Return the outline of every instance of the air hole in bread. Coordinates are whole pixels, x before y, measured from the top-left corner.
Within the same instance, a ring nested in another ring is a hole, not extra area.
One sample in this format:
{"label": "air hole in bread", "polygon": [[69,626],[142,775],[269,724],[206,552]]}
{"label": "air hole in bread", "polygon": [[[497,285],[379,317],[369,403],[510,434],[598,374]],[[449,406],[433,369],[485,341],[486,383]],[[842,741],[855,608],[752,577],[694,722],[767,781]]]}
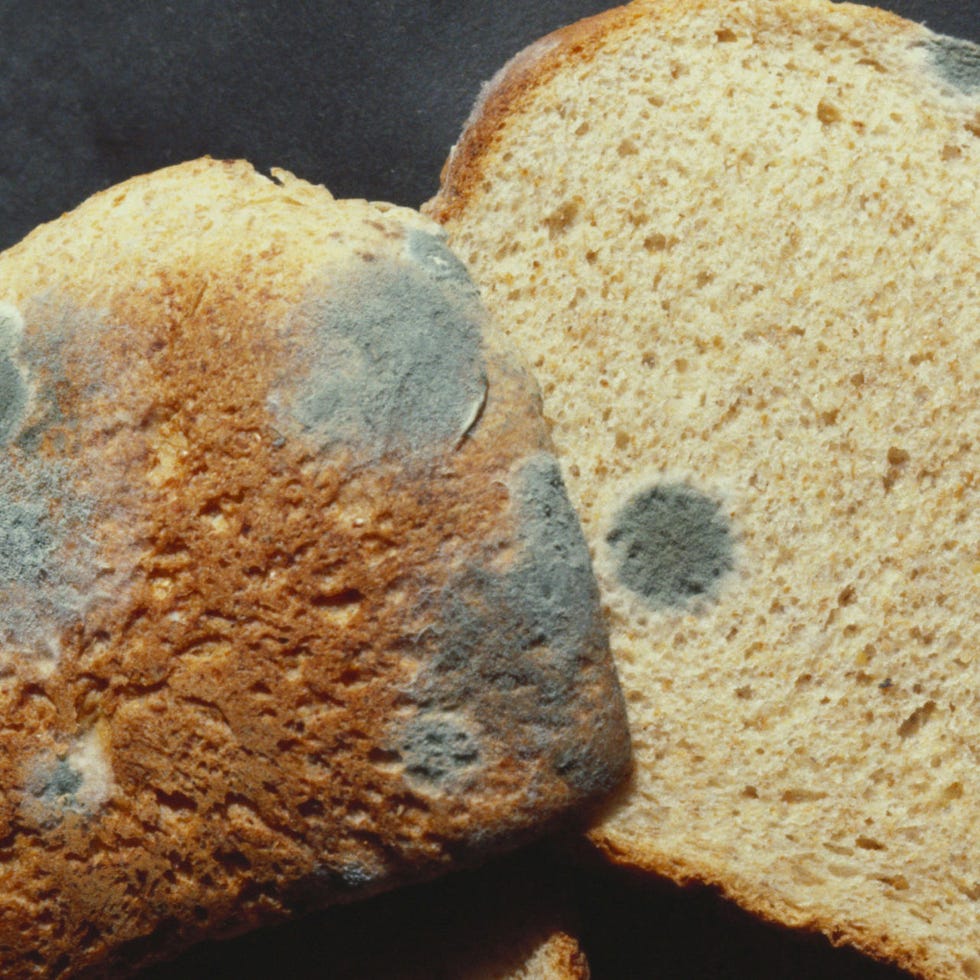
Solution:
{"label": "air hole in bread", "polygon": [[581,205],[581,199],[572,199],[564,202],[543,220],[550,239],[556,238],[566,233],[578,216]]}
{"label": "air hole in bread", "polygon": [[153,792],[160,807],[176,812],[192,813],[198,811],[198,804],[193,798],[177,790],[168,791],[158,788],[154,788]]}
{"label": "air hole in bread", "polygon": [[310,603],[316,607],[340,610],[360,604],[364,598],[363,594],[355,588],[347,588],[340,591],[313,596]]}
{"label": "air hole in bread", "polygon": [[878,73],[885,74],[887,73],[888,69],[877,60],[870,57],[863,57],[858,60],[857,64],[868,66]]}
{"label": "air hole in bread", "polygon": [[970,955],[963,959],[961,962],[965,976],[975,980],[980,977],[980,957]]}
{"label": "air hole in bread", "polygon": [[916,709],[900,726],[898,730],[899,737],[905,739],[919,732],[935,713],[937,706],[935,701],[929,700]]}

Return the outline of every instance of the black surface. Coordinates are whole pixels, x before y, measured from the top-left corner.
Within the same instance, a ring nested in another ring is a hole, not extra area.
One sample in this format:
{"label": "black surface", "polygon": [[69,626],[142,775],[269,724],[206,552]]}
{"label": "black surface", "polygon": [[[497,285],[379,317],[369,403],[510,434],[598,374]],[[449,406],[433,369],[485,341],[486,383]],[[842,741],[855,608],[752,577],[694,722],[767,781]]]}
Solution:
{"label": "black surface", "polygon": [[[4,146],[0,159],[0,248],[9,246],[39,222],[53,218],[95,191],[133,175],[202,155],[248,158],[259,167],[282,166],[309,180],[326,184],[333,193],[417,206],[436,190],[439,170],[483,82],[512,54],[545,32],[608,6],[593,0],[435,0],[425,3],[389,0],[267,0],[71,0],[0,0],[0,114]],[[565,871],[566,882],[582,915],[582,935],[596,977],[721,978],[764,980],[840,977],[850,980],[882,980],[899,975],[817,938],[797,936],[756,922],[705,891],[688,892],[611,872]],[[172,966],[153,971],[154,980],[331,976],[329,948],[318,937],[338,935],[331,917],[369,943],[378,942],[367,907],[334,911],[291,926],[197,949]],[[889,9],[943,32],[980,40],[978,0],[890,0]]]}

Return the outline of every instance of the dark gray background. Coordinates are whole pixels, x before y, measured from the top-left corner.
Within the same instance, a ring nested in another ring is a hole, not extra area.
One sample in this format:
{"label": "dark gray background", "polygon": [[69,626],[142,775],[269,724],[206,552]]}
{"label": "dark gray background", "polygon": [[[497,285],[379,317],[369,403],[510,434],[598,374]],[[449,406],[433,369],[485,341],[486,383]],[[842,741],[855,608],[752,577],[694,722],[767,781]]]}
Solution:
{"label": "dark gray background", "polygon": [[[247,158],[259,167],[282,166],[343,196],[364,197],[417,206],[436,191],[439,170],[482,83],[514,52],[545,32],[608,6],[591,0],[352,0],[348,2],[301,0],[112,0],[0,0],[0,112],[3,152],[0,156],[0,248],[9,246],[41,221],[50,220],[99,189],[139,173],[203,155]],[[798,936],[757,922],[703,890],[687,891],[613,871],[550,868],[557,888],[570,898],[595,978],[722,978],[882,980],[903,976],[816,937]],[[154,980],[344,977],[331,966],[339,942],[372,951],[385,942],[384,917],[439,912],[439,886],[424,886],[401,896],[390,896],[233,941],[200,947],[175,964],[152,971]],[[941,32],[980,40],[978,0],[888,0],[888,8]],[[432,976],[440,976],[436,943]]]}

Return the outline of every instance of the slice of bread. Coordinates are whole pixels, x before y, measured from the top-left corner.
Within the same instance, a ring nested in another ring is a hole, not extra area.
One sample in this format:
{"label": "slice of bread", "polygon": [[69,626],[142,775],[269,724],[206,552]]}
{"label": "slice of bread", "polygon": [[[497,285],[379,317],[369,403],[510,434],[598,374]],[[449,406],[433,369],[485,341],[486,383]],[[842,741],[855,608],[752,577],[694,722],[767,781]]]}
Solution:
{"label": "slice of bread", "polygon": [[610,11],[544,39],[514,59],[487,88],[444,170],[441,191],[428,206],[538,374],[554,439],[596,563],[631,719],[637,765],[635,784],[591,837],[612,859],[685,880],[709,881],[766,918],[811,929],[931,977],[980,977],[980,441],[980,50],[877,9],[817,0],[648,0]]}
{"label": "slice of bread", "polygon": [[102,970],[117,976],[203,936],[238,931],[312,907],[379,891],[515,845],[610,790],[629,766],[626,723],[585,543],[551,455],[535,386],[489,328],[475,289],[434,224],[407,210],[342,200],[279,171],[270,180],[243,164],[205,159],[135,179],[104,192],[0,256],[0,969],[4,980]]}

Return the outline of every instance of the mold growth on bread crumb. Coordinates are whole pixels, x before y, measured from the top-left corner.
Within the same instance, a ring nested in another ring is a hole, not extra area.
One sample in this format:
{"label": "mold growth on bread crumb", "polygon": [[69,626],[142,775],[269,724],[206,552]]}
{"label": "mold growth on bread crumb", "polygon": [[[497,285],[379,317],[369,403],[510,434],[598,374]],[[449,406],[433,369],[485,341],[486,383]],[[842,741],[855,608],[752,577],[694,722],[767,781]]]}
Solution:
{"label": "mold growth on bread crumb", "polygon": [[0,583],[8,586],[16,583],[32,589],[42,587],[47,575],[47,567],[55,547],[56,532],[47,507],[43,502],[35,498],[8,496],[0,485]]}
{"label": "mold growth on bread crumb", "polygon": [[936,70],[946,82],[966,95],[973,95],[980,92],[980,46],[968,41],[950,37],[939,37],[927,45],[930,59]]}
{"label": "mold growth on bread crumb", "polygon": [[470,768],[478,763],[480,756],[478,739],[452,713],[422,712],[408,725],[401,742],[401,750],[405,765],[405,772],[410,782],[447,789],[454,788]]}
{"label": "mold growth on bread crumb", "polygon": [[7,303],[0,303],[0,446],[12,440],[17,434],[23,422],[29,398],[29,389],[23,373],[15,360],[23,332],[23,321],[18,311]]}
{"label": "mold growth on bread crumb", "polygon": [[51,672],[59,658],[64,630],[82,617],[95,600],[118,595],[125,570],[119,554],[102,563],[98,533],[100,511],[120,512],[120,496],[107,490],[114,476],[103,444],[85,437],[103,421],[88,408],[110,387],[94,336],[102,323],[93,315],[51,297],[32,303],[23,315],[8,304],[0,304],[0,669],[13,664],[44,676]]}
{"label": "mold growth on bread crumb", "polygon": [[18,432],[28,400],[28,388],[20,371],[11,358],[0,349],[0,445],[9,441]]}
{"label": "mold growth on bread crumb", "polygon": [[67,752],[60,754],[49,753],[36,760],[26,779],[26,793],[22,805],[24,816],[32,823],[45,827],[59,824],[69,812],[90,817],[99,811],[112,794],[113,781],[111,768],[100,731],[94,728],[74,740]]}
{"label": "mold growth on bread crumb", "polygon": [[605,540],[612,550],[617,574],[621,582],[654,609],[685,607],[695,600],[716,597],[720,579],[734,567],[734,549],[730,524],[716,501],[685,483],[667,483],[645,488],[634,494],[615,516]]}
{"label": "mold growth on bread crumb", "polygon": [[284,373],[269,399],[274,413],[285,409],[325,451],[345,445],[369,460],[394,454],[423,455],[454,448],[479,418],[487,391],[481,344],[484,315],[474,288],[460,263],[436,238],[419,234],[409,239],[408,258],[376,261],[361,268],[347,265],[326,280],[320,292],[286,328],[293,355],[289,371]]}
{"label": "mold growth on bread crumb", "polygon": [[[83,609],[87,569],[91,568],[91,555],[87,554],[88,538],[78,530],[88,524],[88,508],[69,493],[56,469],[35,460],[25,473],[14,467],[11,460],[5,460],[6,467],[0,474],[0,644],[25,655],[40,667],[57,659],[60,652],[57,637],[70,619]],[[76,541],[72,559],[63,554],[67,541]],[[10,656],[8,650],[0,664]]]}
{"label": "mold growth on bread crumb", "polygon": [[568,498],[557,460],[549,453],[539,453],[529,459],[520,470],[515,495],[520,509],[521,531],[527,558],[512,573],[513,586],[525,607],[530,622],[539,624],[547,632],[547,643],[567,658],[576,658],[590,649],[601,650],[605,644],[597,642],[599,599],[592,572],[588,549],[579,521]]}

